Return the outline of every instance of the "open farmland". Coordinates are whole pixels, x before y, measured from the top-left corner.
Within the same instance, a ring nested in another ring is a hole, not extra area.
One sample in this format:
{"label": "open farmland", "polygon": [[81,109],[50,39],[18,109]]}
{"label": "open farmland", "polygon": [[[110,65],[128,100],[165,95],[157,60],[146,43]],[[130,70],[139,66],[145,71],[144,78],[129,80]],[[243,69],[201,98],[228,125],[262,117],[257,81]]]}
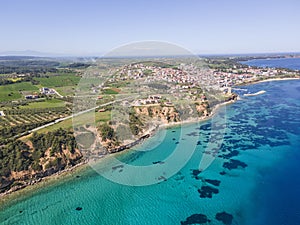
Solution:
{"label": "open farmland", "polygon": [[37,87],[33,85],[29,82],[20,82],[22,83],[18,83],[0,86],[0,102],[6,101],[10,101],[15,100],[22,98],[22,93],[23,91],[27,91],[38,92],[39,91],[38,87]]}
{"label": "open farmland", "polygon": [[44,87],[54,88],[57,87],[72,86],[76,86],[80,80],[82,78],[79,76],[77,76],[73,74],[69,74],[65,75],[54,75],[47,77],[39,77],[34,79],[37,81],[39,81],[40,85]]}
{"label": "open farmland", "polygon": [[26,105],[22,106],[20,106],[21,109],[42,108],[52,108],[63,107],[67,104],[62,100],[58,99],[46,99],[46,100],[34,102],[31,102]]}

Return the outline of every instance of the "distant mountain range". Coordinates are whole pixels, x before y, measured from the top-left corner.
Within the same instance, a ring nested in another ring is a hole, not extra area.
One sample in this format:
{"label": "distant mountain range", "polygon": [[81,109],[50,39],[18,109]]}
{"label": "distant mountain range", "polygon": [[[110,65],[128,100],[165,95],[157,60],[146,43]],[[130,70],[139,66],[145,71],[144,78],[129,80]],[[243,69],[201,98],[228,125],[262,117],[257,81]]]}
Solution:
{"label": "distant mountain range", "polygon": [[63,56],[65,55],[52,53],[47,53],[35,51],[30,50],[26,50],[24,51],[10,51],[0,52],[0,56],[28,56],[45,57],[52,57]]}
{"label": "distant mountain range", "polygon": [[25,56],[42,57],[88,57],[101,56],[101,54],[75,54],[57,53],[52,53],[42,52],[29,50],[26,50],[22,51],[8,51],[0,52],[0,56]]}

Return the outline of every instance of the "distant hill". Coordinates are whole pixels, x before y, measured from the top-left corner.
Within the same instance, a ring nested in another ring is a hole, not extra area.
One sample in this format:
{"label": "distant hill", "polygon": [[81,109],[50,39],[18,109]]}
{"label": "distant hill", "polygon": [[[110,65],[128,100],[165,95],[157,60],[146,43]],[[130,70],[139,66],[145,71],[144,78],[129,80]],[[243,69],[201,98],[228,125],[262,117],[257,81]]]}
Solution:
{"label": "distant hill", "polygon": [[0,52],[0,56],[21,56],[40,57],[55,57],[53,58],[60,57],[68,58],[81,57],[98,57],[103,55],[102,53],[98,53],[80,54],[76,54],[58,53],[51,53],[28,50],[24,50],[26,51],[6,51]]}
{"label": "distant hill", "polygon": [[44,57],[50,57],[57,56],[60,54],[51,53],[47,53],[35,51],[30,50],[26,50],[24,51],[10,51],[0,52],[0,56],[27,56]]}

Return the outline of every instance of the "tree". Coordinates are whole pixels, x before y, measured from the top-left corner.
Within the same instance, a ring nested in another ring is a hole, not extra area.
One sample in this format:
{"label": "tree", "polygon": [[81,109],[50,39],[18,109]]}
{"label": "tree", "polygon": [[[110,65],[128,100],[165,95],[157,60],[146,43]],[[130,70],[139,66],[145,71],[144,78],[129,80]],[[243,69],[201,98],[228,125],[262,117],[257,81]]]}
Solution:
{"label": "tree", "polygon": [[115,134],[114,129],[110,127],[107,123],[104,123],[104,124],[100,126],[100,130],[103,141],[106,141],[107,139],[112,140],[115,138]]}

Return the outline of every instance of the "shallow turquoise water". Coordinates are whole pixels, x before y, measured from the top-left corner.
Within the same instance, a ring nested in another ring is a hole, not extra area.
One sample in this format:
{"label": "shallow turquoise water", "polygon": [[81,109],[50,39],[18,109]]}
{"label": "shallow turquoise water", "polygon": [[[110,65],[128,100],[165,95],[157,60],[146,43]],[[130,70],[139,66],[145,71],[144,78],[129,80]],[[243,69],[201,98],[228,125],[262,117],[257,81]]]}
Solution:
{"label": "shallow turquoise water", "polygon": [[[151,165],[155,162],[163,162],[174,150],[177,145],[181,154],[195,147],[195,152],[189,161],[177,174],[158,184],[138,187],[126,186],[109,181],[91,169],[82,172],[70,180],[47,187],[3,209],[0,213],[0,224],[110,224],[114,225],[123,224],[180,224],[193,214],[202,214],[207,216],[211,224],[224,224],[216,219],[216,213],[225,212],[234,216],[230,224],[290,224],[300,224],[300,218],[296,216],[300,210],[300,206],[296,200],[300,195],[299,191],[300,177],[288,176],[282,172],[290,169],[289,174],[298,168],[297,158],[300,148],[300,81],[280,81],[269,83],[262,83],[245,87],[251,92],[266,90],[265,94],[244,99],[226,107],[226,125],[223,142],[220,148],[214,148],[216,158],[207,169],[198,174],[199,163],[203,157],[211,156],[213,152],[205,152],[209,141],[213,141],[214,131],[210,129],[215,124],[219,125],[222,117],[221,113],[212,121],[169,129],[160,132],[140,146],[137,150],[144,149],[152,145],[157,146],[151,151],[129,151],[117,157],[122,161],[135,165]],[[286,188],[282,200],[275,197],[279,194],[275,187]],[[114,171],[111,166],[107,166],[106,170],[112,173],[126,173],[126,165],[122,170]],[[201,190],[202,187],[211,187],[219,193],[210,193]],[[110,165],[109,158],[101,161],[101,165]],[[293,199],[293,206],[285,205],[284,201],[291,202]],[[210,181],[205,179],[219,181],[219,186]],[[275,179],[279,173],[281,182]],[[289,189],[294,191],[288,195]],[[284,217],[283,223],[279,218]],[[83,209],[76,210],[77,206]],[[156,141],[163,139],[162,143]]]}

